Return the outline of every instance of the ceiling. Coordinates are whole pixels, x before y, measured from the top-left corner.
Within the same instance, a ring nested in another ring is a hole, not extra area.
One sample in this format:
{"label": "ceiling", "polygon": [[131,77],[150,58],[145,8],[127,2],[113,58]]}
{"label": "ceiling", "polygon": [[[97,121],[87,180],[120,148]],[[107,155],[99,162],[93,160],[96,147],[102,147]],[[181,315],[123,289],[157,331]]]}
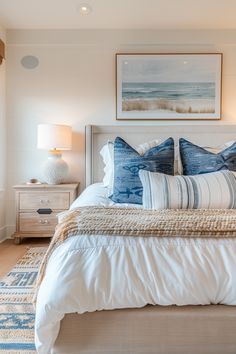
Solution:
{"label": "ceiling", "polygon": [[[231,29],[236,28],[236,0],[81,0],[0,0],[0,25],[8,29],[117,29]],[[92,8],[92,12],[86,16],[80,14],[79,8],[81,3],[88,3]]]}

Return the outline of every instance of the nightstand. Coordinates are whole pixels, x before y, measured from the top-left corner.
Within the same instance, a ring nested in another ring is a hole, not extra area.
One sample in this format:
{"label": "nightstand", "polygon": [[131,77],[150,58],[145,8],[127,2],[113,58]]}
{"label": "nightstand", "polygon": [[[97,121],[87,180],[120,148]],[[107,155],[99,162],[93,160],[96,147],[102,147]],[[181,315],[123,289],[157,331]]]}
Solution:
{"label": "nightstand", "polygon": [[15,243],[18,244],[21,242],[21,237],[49,237],[53,236],[55,228],[57,224],[57,214],[62,211],[68,210],[71,204],[77,198],[79,183],[74,184],[62,184],[58,185],[38,184],[27,184],[17,185],[13,187],[15,189],[16,211],[16,231],[14,234]]}

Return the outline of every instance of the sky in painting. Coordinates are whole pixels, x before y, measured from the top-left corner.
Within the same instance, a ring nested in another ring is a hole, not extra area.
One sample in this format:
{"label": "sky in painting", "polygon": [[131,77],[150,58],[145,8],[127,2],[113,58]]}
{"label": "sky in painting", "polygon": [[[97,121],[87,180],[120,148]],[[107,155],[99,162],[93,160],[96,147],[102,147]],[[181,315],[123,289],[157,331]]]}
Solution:
{"label": "sky in painting", "polygon": [[129,56],[123,56],[121,61],[122,69],[122,81],[125,82],[215,82],[217,73],[220,71],[220,56],[208,55],[161,55],[157,56],[153,55],[145,56],[131,55]]}

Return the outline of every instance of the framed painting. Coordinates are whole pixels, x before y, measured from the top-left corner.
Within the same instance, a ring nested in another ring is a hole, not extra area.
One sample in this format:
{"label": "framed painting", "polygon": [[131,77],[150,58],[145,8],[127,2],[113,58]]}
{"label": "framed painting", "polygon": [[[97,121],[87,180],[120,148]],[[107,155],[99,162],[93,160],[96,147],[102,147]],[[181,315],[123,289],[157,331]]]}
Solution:
{"label": "framed painting", "polygon": [[222,53],[211,53],[209,54],[116,54],[116,118],[119,120],[141,120],[160,119],[165,120],[169,119],[176,120],[182,119],[203,120],[215,120],[221,118],[221,89],[222,67]]}

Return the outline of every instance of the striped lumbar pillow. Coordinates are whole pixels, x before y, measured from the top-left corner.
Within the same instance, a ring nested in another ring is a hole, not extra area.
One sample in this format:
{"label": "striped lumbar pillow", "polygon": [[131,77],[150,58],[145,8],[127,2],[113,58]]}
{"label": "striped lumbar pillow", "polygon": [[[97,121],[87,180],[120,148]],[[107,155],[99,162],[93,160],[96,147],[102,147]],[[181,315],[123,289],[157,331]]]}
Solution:
{"label": "striped lumbar pillow", "polygon": [[140,170],[139,173],[143,188],[143,207],[146,209],[229,209],[236,208],[236,178],[233,172],[227,170],[216,172],[192,176],[171,176],[159,173]]}

